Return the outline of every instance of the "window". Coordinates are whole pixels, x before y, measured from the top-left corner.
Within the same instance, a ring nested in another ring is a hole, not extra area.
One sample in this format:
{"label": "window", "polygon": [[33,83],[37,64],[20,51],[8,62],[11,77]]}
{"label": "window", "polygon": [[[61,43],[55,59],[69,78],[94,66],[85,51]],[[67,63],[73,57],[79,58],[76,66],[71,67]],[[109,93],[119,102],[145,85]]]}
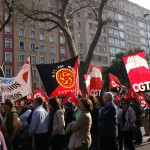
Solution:
{"label": "window", "polygon": [[79,22],[76,23],[77,27],[77,28],[81,28],[81,23]]}
{"label": "window", "polygon": [[141,42],[142,44],[146,44],[146,39],[142,38],[141,37]]}
{"label": "window", "polygon": [[35,39],[35,31],[31,31],[30,34],[30,38]]}
{"label": "window", "polygon": [[30,47],[31,51],[35,51],[36,47],[35,43],[31,43]]}
{"label": "window", "polygon": [[33,77],[37,77],[37,70],[36,69],[32,69],[32,75]]}
{"label": "window", "polygon": [[19,31],[19,35],[20,37],[24,37],[25,33],[24,29],[20,28]]}
{"label": "window", "polygon": [[145,27],[145,24],[143,22],[139,22],[139,26],[143,28]]}
{"label": "window", "polygon": [[120,41],[120,46],[125,47],[126,43],[125,45],[125,41],[121,40]]}
{"label": "window", "polygon": [[55,63],[55,59],[53,58],[51,58],[50,61],[51,64]]}
{"label": "window", "polygon": [[115,45],[119,46],[120,44],[119,39],[115,39]]}
{"label": "window", "polygon": [[33,89],[36,90],[37,88],[37,83],[34,82],[33,85]]}
{"label": "window", "polygon": [[100,45],[97,45],[97,51],[100,52]]}
{"label": "window", "polygon": [[50,42],[53,42],[51,43],[55,42],[55,38],[54,35],[50,35]]}
{"label": "window", "polygon": [[48,7],[53,7],[53,3],[52,0],[48,0]]}
{"label": "window", "polygon": [[54,28],[54,23],[49,23],[48,29],[49,28],[50,30],[53,26]]}
{"label": "window", "polygon": [[109,38],[109,44],[113,44],[114,46],[115,43],[114,38]]}
{"label": "window", "polygon": [[120,23],[118,23],[118,27],[121,29],[124,29],[124,24]]}
{"label": "window", "polygon": [[41,4],[45,4],[44,3],[45,0],[39,0],[40,5]]}
{"label": "window", "polygon": [[5,12],[5,21],[8,19],[9,15],[9,13]]}
{"label": "window", "polygon": [[6,26],[5,29],[5,34],[10,35],[12,34],[12,30],[11,26]]}
{"label": "window", "polygon": [[19,18],[18,21],[18,23],[23,24],[24,22],[22,18]]}
{"label": "window", "polygon": [[125,37],[125,33],[120,31],[119,30],[119,34],[121,38],[124,38]]}
{"label": "window", "polygon": [[79,39],[81,38],[81,34],[82,33],[78,32],[77,35]]}
{"label": "window", "polygon": [[82,49],[82,43],[78,43],[78,48],[81,49]]}
{"label": "window", "polygon": [[39,26],[40,28],[44,28],[45,26],[45,22],[39,22]]}
{"label": "window", "polygon": [[115,47],[110,47],[110,53],[111,55],[115,55],[116,54],[116,50]]}
{"label": "window", "polygon": [[65,56],[66,55],[66,51],[65,48],[61,47],[60,50],[60,54]]}
{"label": "window", "polygon": [[144,35],[143,36],[145,35],[145,31],[144,30],[140,30],[140,35]]}
{"label": "window", "polygon": [[81,12],[77,11],[77,17],[80,17],[80,13]]}
{"label": "window", "polygon": [[23,41],[20,41],[19,44],[19,48],[20,50],[24,50],[25,49],[25,45]]}
{"label": "window", "polygon": [[123,20],[123,16],[120,14],[119,13],[117,18],[120,20]]}
{"label": "window", "polygon": [[24,63],[25,61],[25,55],[20,54],[19,59],[20,64],[21,63]]}
{"label": "window", "polygon": [[45,58],[44,57],[40,57],[40,64],[45,64]]}
{"label": "window", "polygon": [[40,52],[45,53],[45,45],[40,45]]}
{"label": "window", "polygon": [[8,52],[6,52],[5,55],[5,62],[12,62],[12,53]]}
{"label": "window", "polygon": [[55,47],[51,46],[50,47],[50,54],[53,55],[55,54]]}
{"label": "window", "polygon": [[65,43],[65,37],[61,36],[60,37],[60,43],[63,44]]}
{"label": "window", "polygon": [[36,56],[31,56],[31,62],[32,64],[36,64]]}
{"label": "window", "polygon": [[35,21],[34,20],[30,20],[30,24],[31,26],[35,26]]}
{"label": "window", "polygon": [[44,33],[40,33],[40,39],[41,41],[45,40],[45,34]]}
{"label": "window", "polygon": [[5,48],[12,48],[12,40],[10,39],[5,39]]}
{"label": "window", "polygon": [[7,77],[11,77],[12,75],[12,68],[10,66],[6,66],[5,69],[5,76]]}

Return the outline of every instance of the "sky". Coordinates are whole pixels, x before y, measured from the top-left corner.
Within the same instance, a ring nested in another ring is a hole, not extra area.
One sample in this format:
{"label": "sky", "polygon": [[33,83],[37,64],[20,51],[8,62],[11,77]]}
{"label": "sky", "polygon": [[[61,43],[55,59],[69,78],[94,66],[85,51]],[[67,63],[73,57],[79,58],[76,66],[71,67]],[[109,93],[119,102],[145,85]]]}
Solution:
{"label": "sky", "polygon": [[141,6],[146,8],[150,10],[150,0],[128,0],[135,3],[136,3]]}

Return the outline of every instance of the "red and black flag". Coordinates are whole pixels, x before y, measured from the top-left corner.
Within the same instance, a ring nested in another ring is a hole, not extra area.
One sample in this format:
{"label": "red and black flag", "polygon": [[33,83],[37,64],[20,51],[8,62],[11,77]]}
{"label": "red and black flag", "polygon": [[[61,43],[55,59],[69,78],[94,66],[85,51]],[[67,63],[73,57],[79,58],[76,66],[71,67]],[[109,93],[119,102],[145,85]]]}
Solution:
{"label": "red and black flag", "polygon": [[52,64],[44,64],[36,65],[45,89],[47,93],[47,95],[51,97],[52,96],[66,95],[69,91],[74,93],[75,92],[76,82],[77,73],[78,65],[78,57],[74,57],[74,58],[61,62]]}

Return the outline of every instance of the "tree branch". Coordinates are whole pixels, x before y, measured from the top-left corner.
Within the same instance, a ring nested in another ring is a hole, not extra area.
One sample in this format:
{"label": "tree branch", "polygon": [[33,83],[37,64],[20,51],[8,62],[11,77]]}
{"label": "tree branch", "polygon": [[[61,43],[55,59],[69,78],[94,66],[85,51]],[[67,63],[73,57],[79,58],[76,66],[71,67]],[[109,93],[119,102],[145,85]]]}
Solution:
{"label": "tree branch", "polygon": [[61,13],[62,11],[61,16],[64,16],[69,2],[69,0],[63,0],[62,3],[62,8]]}
{"label": "tree branch", "polygon": [[12,0],[10,4],[7,0],[5,0],[4,3],[4,5],[8,6],[7,7],[8,17],[7,18],[4,22],[0,21],[1,22],[0,31],[1,32],[9,22],[12,16],[13,6],[13,5],[15,1],[16,0]]}
{"label": "tree branch", "polygon": [[102,0],[99,7],[98,14],[98,24],[96,33],[91,44],[90,45],[87,56],[84,63],[84,69],[85,73],[87,72],[92,59],[93,53],[96,46],[100,37],[103,26],[106,24],[106,19],[104,22],[102,19],[103,10],[106,4],[107,4],[107,0]]}
{"label": "tree branch", "polygon": [[89,7],[89,5],[85,5],[87,6],[83,6],[73,11],[72,11],[69,15],[70,18],[73,14],[82,9]]}

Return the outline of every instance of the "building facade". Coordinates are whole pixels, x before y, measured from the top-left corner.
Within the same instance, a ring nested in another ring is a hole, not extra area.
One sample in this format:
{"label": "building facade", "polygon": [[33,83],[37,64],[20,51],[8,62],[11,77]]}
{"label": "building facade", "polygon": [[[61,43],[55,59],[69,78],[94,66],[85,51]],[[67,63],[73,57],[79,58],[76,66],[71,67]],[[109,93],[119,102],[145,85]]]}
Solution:
{"label": "building facade", "polygon": [[[24,22],[24,18],[16,18],[18,19],[14,21],[10,21],[5,28],[0,34],[0,42],[1,46],[0,51],[0,61],[4,61],[4,66],[5,76],[7,77],[11,77],[16,76],[23,65],[27,58],[31,55],[32,68],[33,82],[33,86],[35,90],[38,86],[41,86],[41,80],[40,80],[38,72],[36,68],[36,64],[53,63],[54,63],[65,60],[68,58],[68,54],[67,45],[64,34],[62,32],[59,28],[57,28],[49,32],[47,29],[51,29],[54,25],[53,23],[47,22],[36,22],[32,20],[29,19]],[[48,9],[53,9],[53,6],[52,1],[48,0],[44,0],[46,1],[42,1],[41,5],[42,5]],[[6,19],[8,16],[7,11],[4,6],[2,13],[3,19]],[[48,17],[52,17],[51,15]],[[59,13],[59,8],[58,11]]]}
{"label": "building facade", "polygon": [[[93,58],[91,64],[95,65],[99,65],[105,67],[110,66],[112,61],[115,57],[116,54],[120,52],[125,52],[128,50],[138,48],[145,50],[145,55],[150,55],[150,14],[145,17],[144,16],[145,14],[150,13],[150,10],[148,10],[138,5],[127,0],[119,0],[121,1],[117,1],[113,2],[112,0],[111,6],[108,5],[104,14],[105,19],[108,18],[112,21],[109,23],[104,27],[103,28],[101,36],[97,45],[94,51]],[[78,50],[80,60],[84,60],[85,59],[89,46],[96,32],[97,24],[95,20],[94,14],[90,12],[88,8],[86,8],[81,10],[74,15],[74,34],[75,44]]]}

